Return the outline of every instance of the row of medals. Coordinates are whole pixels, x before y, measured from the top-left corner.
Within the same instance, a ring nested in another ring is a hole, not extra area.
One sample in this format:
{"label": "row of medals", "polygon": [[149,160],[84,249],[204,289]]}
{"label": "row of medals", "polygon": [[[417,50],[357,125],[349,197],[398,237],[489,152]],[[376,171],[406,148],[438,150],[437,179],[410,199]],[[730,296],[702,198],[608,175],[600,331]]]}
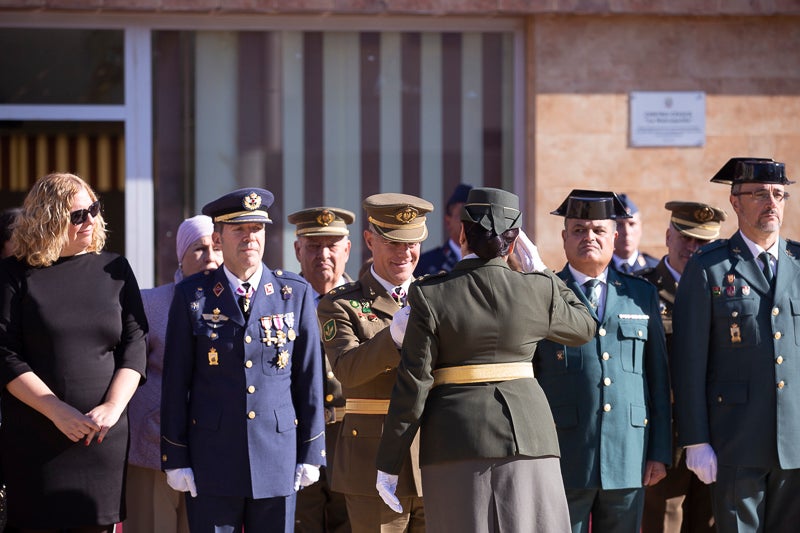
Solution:
{"label": "row of medals", "polygon": [[[275,346],[278,351],[275,358],[275,365],[280,369],[284,369],[288,364],[290,356],[290,351],[283,349],[287,343],[296,340],[297,334],[293,327],[295,323],[294,312],[289,312],[284,314],[267,315],[259,318],[259,322],[263,331],[265,336],[261,338],[261,342],[267,344],[267,346]],[[219,359],[217,349],[212,346],[208,353],[208,361],[210,366],[215,366],[219,364]],[[213,329],[220,327],[221,316],[218,309],[215,309],[211,320],[206,320]],[[217,337],[216,332],[212,332],[211,336],[212,340]],[[274,327],[275,333],[274,337],[271,334]],[[283,331],[285,325],[288,331]]]}

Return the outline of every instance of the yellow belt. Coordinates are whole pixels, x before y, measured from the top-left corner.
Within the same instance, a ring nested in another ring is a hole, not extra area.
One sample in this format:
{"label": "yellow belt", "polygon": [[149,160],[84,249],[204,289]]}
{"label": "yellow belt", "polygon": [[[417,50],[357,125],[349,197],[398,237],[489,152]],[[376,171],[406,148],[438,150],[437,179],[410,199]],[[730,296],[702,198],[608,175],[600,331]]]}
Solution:
{"label": "yellow belt", "polygon": [[357,414],[380,415],[385,415],[388,411],[390,400],[386,399],[346,399],[345,414]]}
{"label": "yellow belt", "polygon": [[524,378],[534,378],[532,362],[518,362],[516,363],[505,363],[481,364],[441,368],[433,371],[434,379],[434,386],[449,384],[461,384],[487,382],[502,381]]}

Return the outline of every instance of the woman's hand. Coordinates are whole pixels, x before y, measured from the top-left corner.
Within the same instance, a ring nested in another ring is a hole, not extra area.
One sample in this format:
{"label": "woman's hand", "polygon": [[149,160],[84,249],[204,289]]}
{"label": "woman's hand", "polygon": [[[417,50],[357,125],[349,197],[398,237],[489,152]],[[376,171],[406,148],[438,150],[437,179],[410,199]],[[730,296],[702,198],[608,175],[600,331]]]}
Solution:
{"label": "woman's hand", "polygon": [[89,445],[96,434],[98,444],[102,442],[111,427],[117,423],[123,411],[124,406],[121,407],[113,402],[108,401],[97,406],[86,414],[98,427],[98,431],[87,435],[86,444]]}
{"label": "woman's hand", "polygon": [[83,414],[73,407],[63,402],[59,401],[60,405],[54,407],[51,413],[50,419],[62,433],[73,442],[77,442],[85,437],[87,446],[93,437],[102,428],[90,417]]}

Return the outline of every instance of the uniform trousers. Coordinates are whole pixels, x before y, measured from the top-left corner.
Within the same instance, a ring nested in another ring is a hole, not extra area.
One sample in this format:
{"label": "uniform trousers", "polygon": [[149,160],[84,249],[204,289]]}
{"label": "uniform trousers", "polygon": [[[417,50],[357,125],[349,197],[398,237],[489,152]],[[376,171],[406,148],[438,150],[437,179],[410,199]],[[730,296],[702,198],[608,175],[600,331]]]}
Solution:
{"label": "uniform trousers", "polygon": [[188,521],[184,493],[176,491],[169,486],[166,480],[166,474],[161,471],[129,464],[127,469],[126,496],[127,518],[123,523],[124,533],[189,533]]}
{"label": "uniform trousers", "polygon": [[[346,504],[344,495],[331,490],[328,480],[327,467],[321,467],[319,481],[299,491],[297,497],[295,520],[295,533],[350,533],[351,529],[349,523]],[[326,437],[327,464],[332,465],[334,461],[336,440],[341,430],[342,422],[335,422],[325,426]]]}
{"label": "uniform trousers", "polygon": [[466,533],[470,532],[491,533],[565,533],[570,531],[569,515],[558,457],[536,458],[519,456],[504,458],[483,458],[424,466],[421,470],[426,507],[426,522],[428,531],[438,533]]}
{"label": "uniform trousers", "polygon": [[639,488],[605,490],[603,489],[567,489],[566,493],[569,509],[572,533],[588,533],[591,523],[591,531],[598,533],[618,532],[623,533],[629,532],[634,533],[639,531],[641,525],[644,499],[644,487]]}
{"label": "uniform trousers", "polygon": [[294,529],[294,519],[296,500],[296,492],[288,496],[258,499],[212,495],[204,495],[199,492],[197,497],[187,497],[187,508],[191,533],[261,533],[292,533]]}
{"label": "uniform trousers", "polygon": [[419,497],[398,497],[404,513],[397,513],[388,507],[377,494],[376,488],[376,496],[345,495],[352,533],[425,533],[426,521],[425,510],[423,506],[423,499]]}
{"label": "uniform trousers", "polygon": [[696,475],[686,467],[685,454],[682,454],[676,466],[667,469],[667,476],[654,486],[645,487],[645,500],[642,527],[642,533],[711,533],[715,532],[710,487],[699,480]]}
{"label": "uniform trousers", "polygon": [[800,469],[759,468],[718,465],[717,483],[712,485],[712,499],[717,529],[720,533],[734,532],[741,533],[780,533],[797,532],[800,524]]}

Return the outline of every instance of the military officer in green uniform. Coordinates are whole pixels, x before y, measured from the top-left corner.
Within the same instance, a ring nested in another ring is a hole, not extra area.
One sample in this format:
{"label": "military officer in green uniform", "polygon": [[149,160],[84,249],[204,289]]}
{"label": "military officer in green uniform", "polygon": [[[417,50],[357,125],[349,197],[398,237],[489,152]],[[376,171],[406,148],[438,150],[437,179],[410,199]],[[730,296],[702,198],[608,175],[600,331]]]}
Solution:
{"label": "military officer in green uniform", "polygon": [[614,192],[574,190],[553,214],[566,217],[562,236],[568,264],[558,275],[590,309],[598,324],[597,335],[589,342],[576,348],[549,341],[539,343],[535,361],[535,372],[548,398],[556,425],[561,453],[561,464],[573,533],[588,532],[590,520],[594,531],[636,532],[640,528],[644,498],[644,486],[655,484],[665,476],[665,467],[671,460],[669,381],[664,333],[659,311],[658,296],[654,286],[644,279],[609,269],[616,232],[616,219],[630,217]]}
{"label": "military officer in green uniform", "polygon": [[396,193],[384,193],[370,196],[363,201],[369,227],[362,233],[366,244],[372,253],[373,262],[356,281],[333,289],[319,302],[318,313],[325,351],[341,384],[346,401],[345,413],[332,467],[329,471],[333,490],[344,493],[352,529],[356,533],[393,532],[422,532],[426,528],[419,469],[417,438],[403,460],[397,492],[403,503],[404,513],[397,514],[384,504],[375,490],[377,448],[401,354],[390,333],[391,318],[406,304],[406,297],[420,253],[420,243],[427,238],[426,214],[433,210],[432,204],[418,197]]}
{"label": "military officer in green uniform", "polygon": [[[668,252],[655,267],[645,269],[636,273],[655,285],[659,292],[661,316],[665,331],[668,354],[672,354],[672,317],[675,295],[681,275],[690,257],[696,250],[719,236],[722,221],[726,220],[726,213],[722,210],[703,203],[687,201],[670,201],[664,207],[672,213],[666,232],[666,244]],[[679,533],[687,530],[695,533],[712,532],[714,527],[709,488],[701,482],[687,469],[681,446],[673,446],[673,466],[668,469],[666,478],[655,485],[646,487],[642,533]]]}
{"label": "military officer in green uniform", "polygon": [[719,532],[795,532],[800,522],[800,364],[800,244],[779,236],[787,198],[786,186],[794,183],[787,178],[784,164],[770,159],[732,158],[710,181],[731,186],[729,200],[738,221],[738,231],[728,239],[720,239],[698,250],[688,262],[677,291],[674,318],[674,349],[671,362],[679,445],[685,447],[687,465],[703,482],[711,484],[714,518]]}
{"label": "military officer in green uniform", "polygon": [[397,476],[417,429],[421,428],[420,460],[429,531],[485,532],[490,531],[569,532],[569,516],[561,478],[557,436],[547,401],[533,374],[532,362],[537,343],[545,338],[575,346],[591,340],[597,328],[585,305],[549,270],[528,274],[512,271],[506,261],[516,245],[522,219],[518,196],[503,190],[483,187],[470,190],[461,214],[462,226],[459,239],[466,256],[449,273],[427,276],[412,284],[409,296],[411,310],[404,340],[392,324],[394,340],[402,343],[402,357],[377,460],[379,471],[377,487],[384,500],[398,511],[402,508],[394,493]]}
{"label": "military officer in green uniform", "polygon": [[[301,267],[300,275],[308,281],[314,290],[316,303],[333,288],[353,281],[345,271],[351,248],[348,226],[354,222],[355,214],[345,209],[330,207],[311,207],[288,215],[287,221],[296,226],[294,250]],[[319,481],[298,492],[295,516],[295,533],[348,533],[350,529],[344,495],[331,490],[327,468],[322,467]],[[332,465],[335,455],[335,444],[340,432],[345,403],[340,382],[336,379],[327,356],[322,352],[325,371],[323,386],[324,391],[326,455],[328,463]]]}

